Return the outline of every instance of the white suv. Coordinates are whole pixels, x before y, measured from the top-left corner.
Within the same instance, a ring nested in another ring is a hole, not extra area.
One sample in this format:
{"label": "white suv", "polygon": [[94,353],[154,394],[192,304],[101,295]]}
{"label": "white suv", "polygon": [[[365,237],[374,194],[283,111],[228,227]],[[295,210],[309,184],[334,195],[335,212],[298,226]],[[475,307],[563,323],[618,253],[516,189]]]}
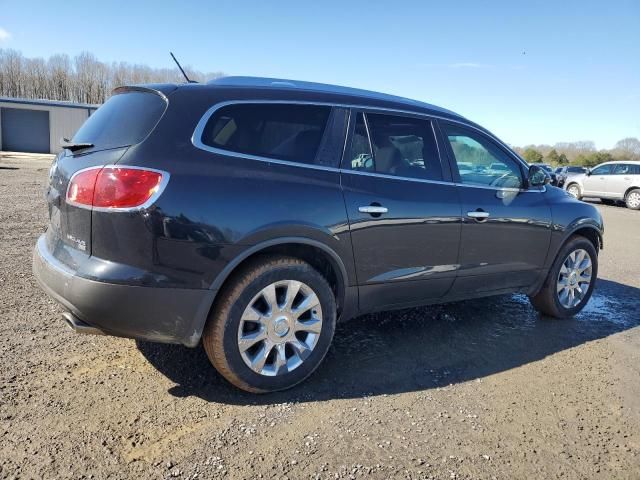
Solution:
{"label": "white suv", "polygon": [[582,174],[573,175],[568,178],[564,187],[570,194],[579,199],[583,197],[599,198],[606,204],[611,204],[623,200],[629,209],[640,210],[640,161],[615,161],[601,164]]}

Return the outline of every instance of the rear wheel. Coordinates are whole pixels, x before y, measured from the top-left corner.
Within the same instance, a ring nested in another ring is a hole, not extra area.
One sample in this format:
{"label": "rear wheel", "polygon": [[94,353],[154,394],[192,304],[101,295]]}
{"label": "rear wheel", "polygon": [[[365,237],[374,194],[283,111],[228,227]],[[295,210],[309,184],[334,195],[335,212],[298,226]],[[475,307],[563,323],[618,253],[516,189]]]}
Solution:
{"label": "rear wheel", "polygon": [[265,256],[242,269],[219,294],[221,299],[212,312],[203,333],[203,345],[212,364],[229,382],[246,391],[257,393],[263,393],[287,389],[304,380],[318,367],[328,350],[335,330],[336,316],[336,304],[334,295],[325,278],[308,264],[296,258]]}
{"label": "rear wheel", "polygon": [[580,236],[574,236],[562,247],[555,260],[539,293],[530,298],[534,307],[542,313],[553,317],[562,318],[570,317],[578,313],[587,303],[591,296],[597,275],[597,251],[594,245],[587,238]]}
{"label": "rear wheel", "polygon": [[625,201],[626,206],[631,209],[638,210],[640,209],[640,189],[634,189],[629,192],[626,196]]}
{"label": "rear wheel", "polygon": [[581,199],[581,192],[579,186],[575,183],[571,183],[567,188],[567,192],[574,197],[578,199]]}

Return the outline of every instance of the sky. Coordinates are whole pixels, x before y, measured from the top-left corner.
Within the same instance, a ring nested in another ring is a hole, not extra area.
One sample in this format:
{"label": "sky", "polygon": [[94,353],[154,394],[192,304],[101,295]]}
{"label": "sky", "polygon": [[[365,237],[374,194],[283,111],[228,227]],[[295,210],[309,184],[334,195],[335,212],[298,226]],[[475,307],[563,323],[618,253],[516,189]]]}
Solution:
{"label": "sky", "polygon": [[253,75],[330,83],[385,92],[425,101],[454,111],[484,126],[513,146],[592,139],[598,148],[611,148],[621,137],[640,137],[640,0],[526,1],[345,1],[212,1],[88,1],[40,2],[33,0],[0,0],[0,48],[13,48],[30,57],[47,57],[56,53],[76,54],[89,50],[102,61],[123,61],[159,67],[173,67],[168,51],[172,50],[183,64],[205,72],[221,71],[229,75]]}

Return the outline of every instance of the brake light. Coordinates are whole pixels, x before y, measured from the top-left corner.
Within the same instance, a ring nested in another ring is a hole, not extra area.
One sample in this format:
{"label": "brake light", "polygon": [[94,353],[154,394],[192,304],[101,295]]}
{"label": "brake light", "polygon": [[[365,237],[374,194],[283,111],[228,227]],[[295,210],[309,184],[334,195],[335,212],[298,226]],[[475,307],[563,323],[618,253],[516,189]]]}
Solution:
{"label": "brake light", "polygon": [[169,173],[140,168],[109,166],[100,166],[80,171],[71,178],[67,192],[67,203],[78,207],[108,211],[129,210],[143,207],[153,202],[160,194],[169,179]]}

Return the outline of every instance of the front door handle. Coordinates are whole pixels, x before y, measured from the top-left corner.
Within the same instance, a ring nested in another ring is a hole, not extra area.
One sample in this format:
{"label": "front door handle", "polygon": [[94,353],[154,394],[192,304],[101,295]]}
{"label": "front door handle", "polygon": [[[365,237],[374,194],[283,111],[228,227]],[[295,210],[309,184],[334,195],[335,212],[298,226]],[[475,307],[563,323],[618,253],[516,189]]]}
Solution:
{"label": "front door handle", "polygon": [[368,206],[360,206],[358,209],[360,213],[375,214],[379,215],[382,214],[388,213],[388,209],[385,207],[377,205],[370,205]]}
{"label": "front door handle", "polygon": [[482,220],[486,219],[490,216],[490,212],[480,211],[470,211],[466,213],[468,217],[473,218],[477,220]]}

